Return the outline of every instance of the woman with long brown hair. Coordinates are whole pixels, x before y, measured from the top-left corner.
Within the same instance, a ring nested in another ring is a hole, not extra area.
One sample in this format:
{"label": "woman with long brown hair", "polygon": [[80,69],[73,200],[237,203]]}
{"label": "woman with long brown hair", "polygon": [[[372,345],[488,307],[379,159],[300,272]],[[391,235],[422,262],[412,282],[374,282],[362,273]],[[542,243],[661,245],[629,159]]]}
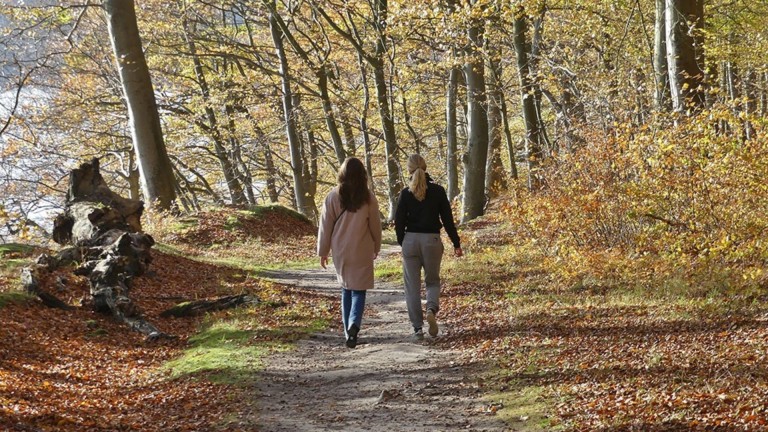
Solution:
{"label": "woman with long brown hair", "polygon": [[338,172],[338,186],[332,189],[325,199],[322,210],[318,231],[317,252],[320,257],[320,265],[326,269],[329,253],[333,252],[333,262],[342,291],[341,311],[347,347],[354,348],[357,343],[357,336],[361,327],[367,289],[374,288],[374,260],[380,251],[382,231],[378,205],[375,195],[368,189],[367,174],[364,165],[359,159],[350,157],[345,160]]}

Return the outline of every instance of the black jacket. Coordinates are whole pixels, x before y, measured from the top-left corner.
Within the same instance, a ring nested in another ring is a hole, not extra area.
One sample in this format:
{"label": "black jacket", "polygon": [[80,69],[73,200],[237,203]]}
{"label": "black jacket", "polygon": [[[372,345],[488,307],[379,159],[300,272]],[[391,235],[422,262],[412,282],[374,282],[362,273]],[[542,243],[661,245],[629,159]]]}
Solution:
{"label": "black jacket", "polygon": [[445,190],[442,186],[435,184],[427,173],[427,191],[424,201],[418,201],[408,187],[403,189],[399,195],[395,217],[395,227],[398,243],[402,244],[406,232],[425,233],[439,233],[441,228],[444,227],[453,244],[454,248],[460,248],[460,241],[454,221],[449,201]]}

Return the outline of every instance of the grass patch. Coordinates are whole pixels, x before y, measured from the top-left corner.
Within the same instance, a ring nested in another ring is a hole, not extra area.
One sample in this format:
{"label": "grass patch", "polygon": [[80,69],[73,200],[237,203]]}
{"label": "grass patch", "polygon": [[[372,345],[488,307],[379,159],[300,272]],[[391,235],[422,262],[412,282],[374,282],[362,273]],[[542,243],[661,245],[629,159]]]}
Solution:
{"label": "grass patch", "polygon": [[402,263],[398,256],[396,259],[392,259],[380,260],[375,263],[374,275],[375,279],[388,282],[402,280]]}
{"label": "grass patch", "polygon": [[6,292],[0,292],[0,308],[2,308],[9,304],[14,303],[14,304],[25,303],[30,301],[34,299],[34,296],[21,291],[10,291]]}
{"label": "grass patch", "polygon": [[253,331],[244,330],[233,324],[222,322],[216,322],[208,326],[201,332],[190,339],[190,347],[184,351],[182,356],[167,363],[163,366],[164,370],[169,371],[172,378],[197,375],[205,373],[205,378],[215,383],[226,384],[245,383],[254,379],[255,373],[259,371],[262,364],[260,359],[270,351],[269,347],[249,343]]}
{"label": "grass patch", "polygon": [[394,228],[387,227],[383,227],[382,234],[382,244],[391,245],[398,245],[396,233]]}
{"label": "grass patch", "polygon": [[[262,367],[262,360],[264,356],[277,350],[286,350],[291,348],[291,343],[328,327],[329,323],[328,319],[313,317],[307,317],[304,305],[295,305],[278,302],[274,304],[265,301],[251,308],[243,308],[228,312],[226,321],[221,319],[219,315],[209,315],[209,321],[205,323],[201,331],[189,339],[189,346],[180,357],[169,362],[162,366],[161,370],[167,372],[173,379],[188,376],[202,378],[214,383],[246,386],[253,383]],[[266,325],[264,317],[276,318],[278,323],[289,323],[289,325]]]}
{"label": "grass patch", "polygon": [[36,248],[32,246],[23,244],[15,243],[8,243],[6,244],[0,244],[0,257],[5,257],[9,255],[16,256],[21,255],[28,256],[34,253]]}
{"label": "grass patch", "polygon": [[518,382],[508,386],[505,390],[487,395],[484,399],[490,403],[492,407],[501,406],[496,410],[496,415],[512,428],[511,430],[526,432],[560,430],[553,423],[550,417],[545,414],[551,403],[547,401],[545,388],[537,385],[528,385]]}
{"label": "grass patch", "polygon": [[21,268],[29,264],[30,258],[38,249],[36,247],[28,245],[16,243],[10,243],[6,244],[0,244],[0,273],[4,274],[8,277],[14,277],[19,275],[13,274]]}
{"label": "grass patch", "polygon": [[235,215],[231,215],[229,216],[228,216],[224,223],[224,229],[227,230],[231,231],[236,229],[240,227],[240,222],[239,218]]}

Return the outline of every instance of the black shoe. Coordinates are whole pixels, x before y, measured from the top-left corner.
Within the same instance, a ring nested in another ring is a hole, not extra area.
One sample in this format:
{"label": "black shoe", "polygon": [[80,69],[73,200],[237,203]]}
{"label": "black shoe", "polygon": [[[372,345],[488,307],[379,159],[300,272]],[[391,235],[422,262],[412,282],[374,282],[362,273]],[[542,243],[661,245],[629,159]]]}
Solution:
{"label": "black shoe", "polygon": [[357,344],[357,336],[359,331],[359,327],[355,324],[352,324],[348,330],[347,333],[346,346],[349,348],[355,348]]}

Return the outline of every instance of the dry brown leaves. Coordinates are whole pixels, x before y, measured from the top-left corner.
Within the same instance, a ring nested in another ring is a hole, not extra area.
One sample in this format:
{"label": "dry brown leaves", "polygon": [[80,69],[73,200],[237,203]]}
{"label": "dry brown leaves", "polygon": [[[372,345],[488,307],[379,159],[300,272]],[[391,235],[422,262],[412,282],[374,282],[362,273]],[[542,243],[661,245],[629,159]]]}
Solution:
{"label": "dry brown leaves", "polygon": [[[253,394],[246,388],[211,383],[198,377],[170,380],[157,372],[159,366],[179,355],[200,322],[199,318],[159,318],[160,312],[182,301],[235,293],[250,293],[276,306],[259,310],[260,327],[267,329],[285,325],[285,317],[280,318],[279,305],[301,303],[311,308],[322,300],[316,295],[260,281],[243,275],[241,270],[203,263],[154,251],[151,272],[136,279],[131,296],[149,320],[161,330],[180,338],[152,343],[106,316],[79,307],[71,311],[48,309],[35,300],[8,305],[0,310],[0,430],[87,431],[189,431],[218,430],[235,431],[252,429],[238,421],[253,412]],[[44,281],[46,289],[74,305],[87,293],[87,281],[61,270]],[[306,227],[297,228],[293,221],[246,221],[246,227],[263,238],[280,239],[279,230],[292,225],[295,232],[307,233]],[[268,223],[270,228],[257,233],[261,223]]]}
{"label": "dry brown leaves", "polygon": [[289,238],[298,238],[308,236],[314,236],[316,231],[311,223],[288,215],[285,211],[267,208],[258,214],[250,214],[244,211],[229,207],[199,213],[196,218],[197,225],[171,237],[174,243],[183,243],[196,245],[227,244],[242,242],[249,239],[259,239],[268,243]]}
{"label": "dry brown leaves", "polygon": [[[496,285],[469,284],[445,287],[441,316],[454,331],[443,339],[444,344],[466,351],[470,357],[491,360],[509,373],[497,387],[511,389],[521,386],[540,386],[549,389],[553,423],[567,430],[590,431],[651,431],[768,430],[768,309],[764,307],[707,309],[698,303],[628,305],[608,304],[602,294],[584,292],[584,306],[561,305],[554,294],[549,302],[526,314],[514,309],[508,297],[511,286],[530,284],[531,275],[519,269],[509,269]],[[542,302],[544,297],[530,293],[531,302]]]}

